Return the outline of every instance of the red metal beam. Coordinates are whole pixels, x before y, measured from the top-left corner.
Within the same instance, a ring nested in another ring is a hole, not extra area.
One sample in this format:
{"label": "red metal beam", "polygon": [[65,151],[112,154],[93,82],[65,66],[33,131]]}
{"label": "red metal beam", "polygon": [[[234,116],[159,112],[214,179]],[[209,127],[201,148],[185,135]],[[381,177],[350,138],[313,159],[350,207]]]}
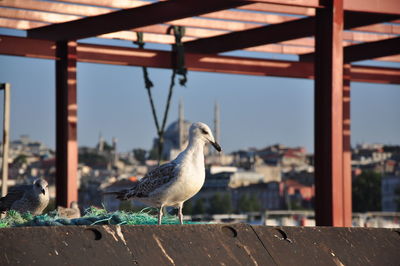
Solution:
{"label": "red metal beam", "polygon": [[[388,14],[400,14],[400,6],[398,0],[344,0],[344,10],[363,12],[383,13]],[[312,7],[316,8],[325,6],[330,4],[329,0],[314,1],[316,0],[309,1],[305,0],[250,0],[248,1],[263,3],[271,3],[285,5],[293,6]]]}
{"label": "red metal beam", "polygon": [[[80,1],[76,0],[63,0],[63,2],[70,2],[71,4],[38,1],[34,0],[2,0],[0,3],[0,7],[13,7],[11,8],[0,8],[0,16],[4,18],[16,18],[20,20],[30,20],[57,23],[83,18],[81,16],[93,16],[115,11],[115,8],[131,8],[150,4],[152,2],[136,1],[109,1],[87,0]],[[201,15],[202,18],[208,18],[213,20],[206,20],[198,18],[188,18],[176,21],[168,22],[170,24],[186,26],[214,28],[224,30],[241,30],[255,27],[256,25],[247,22],[253,22],[267,24],[281,23],[286,21],[298,19],[296,16],[288,16],[268,13],[254,12],[247,12],[232,10],[222,10]],[[254,8],[271,12],[286,13],[290,13],[294,11],[303,15],[315,16],[315,9],[272,4],[253,4],[242,7]],[[399,27],[394,25],[382,24],[375,24],[377,25],[365,26],[355,29],[359,31],[374,32],[396,34],[399,32]],[[207,31],[207,29],[193,28],[186,28],[186,36],[205,37],[209,37],[217,34],[201,34],[193,35],[193,33]],[[159,25],[147,26],[146,32],[165,34],[167,25]],[[146,31],[143,29],[135,29],[135,31]],[[260,5],[265,9],[256,7]],[[313,10],[309,13],[307,10]]]}
{"label": "red metal beam", "polygon": [[389,39],[374,42],[370,42],[359,44],[348,46],[345,48],[344,57],[344,61],[347,63],[364,60],[400,54],[400,37]]}
{"label": "red metal beam", "polygon": [[351,89],[350,85],[351,81],[351,68],[350,64],[345,64],[343,70],[343,189],[343,226],[350,227],[352,226],[352,184],[351,161],[351,118],[350,114],[351,96],[350,98]]}
{"label": "red metal beam", "polygon": [[305,7],[316,8],[322,8],[326,1],[324,0],[246,0],[249,2],[259,3],[274,4],[284,5],[293,6]]}
{"label": "red metal beam", "polygon": [[[330,0],[246,0],[248,6],[241,8],[244,9],[259,11],[285,13],[303,15],[314,15],[315,12],[315,8],[321,8]],[[344,3],[344,9],[346,10],[364,12],[384,13],[391,14],[400,14],[400,8],[397,0],[346,0]],[[99,6],[105,6],[119,8],[128,8],[136,6],[140,6],[150,3],[146,1],[105,1],[83,0],[62,0],[65,2],[81,4],[82,7],[87,8],[91,7],[96,8]],[[28,1],[30,0],[2,0],[5,2],[21,2]],[[33,5],[31,9],[36,9]],[[69,11],[68,9],[65,13]]]}
{"label": "red metal beam", "polygon": [[[238,57],[186,53],[186,63],[189,70],[198,71],[266,76],[272,76],[302,78],[313,79],[313,63],[307,62],[298,62]],[[152,50],[142,50],[134,48],[100,45],[83,44],[79,43],[77,49],[78,62],[84,62],[120,65],[143,66],[158,68],[171,68],[171,53],[166,51]],[[55,43],[51,41],[0,35],[0,54],[11,55],[35,58],[55,59]],[[352,66],[351,71],[351,80],[357,82],[387,83],[390,84],[400,84],[400,69],[378,67]]]}
{"label": "red metal beam", "polygon": [[266,12],[270,12],[286,14],[302,15],[307,16],[314,16],[315,14],[315,8],[306,7],[292,6],[282,5],[278,4],[260,3],[255,3],[247,5],[243,6],[237,8],[243,10],[257,11]]}
{"label": "red metal beam", "polygon": [[314,18],[311,17],[302,19],[275,24],[242,31],[234,32],[222,35],[185,42],[184,45],[186,51],[191,52],[211,53],[211,54],[247,48],[265,44],[273,43],[310,36],[314,34]]}
{"label": "red metal beam", "polygon": [[[400,8],[397,0],[345,0],[344,5],[344,9],[348,11],[368,12],[373,13],[396,14],[400,14]],[[292,14],[311,16],[315,15],[315,8],[309,7],[305,7],[282,5],[277,0],[276,4],[260,3],[256,3],[238,8],[240,9],[269,12],[286,13]]]}
{"label": "red metal beam", "polygon": [[57,58],[56,63],[56,202],[57,206],[69,207],[71,202],[78,200],[77,174],[78,166],[77,126],[77,111],[76,70],[77,54],[76,52],[77,44],[74,40],[67,42],[56,42],[56,54]]}
{"label": "red metal beam", "polygon": [[169,0],[139,7],[121,10],[101,15],[90,17],[68,22],[46,26],[39,28],[28,30],[28,37],[52,40],[56,41],[60,40],[79,39],[91,37],[113,32],[151,25],[165,22],[182,18],[189,17],[224,9],[232,8],[236,6],[244,5],[247,2],[239,1],[229,1],[225,0],[221,1],[203,0],[205,1],[189,0]]}
{"label": "red metal beam", "polygon": [[370,82],[374,83],[395,84],[400,84],[400,68],[388,68],[376,67],[353,65],[351,68],[351,82]]}
{"label": "red metal beam", "polygon": [[[267,44],[285,41],[314,35],[315,29],[315,17],[307,17],[309,18],[304,18],[271,25],[229,33],[222,35],[204,38],[186,42],[184,44],[185,49],[190,52],[205,53],[219,53],[247,48]],[[345,19],[346,23],[344,28],[347,29],[373,24],[385,21],[390,21],[398,17],[398,16],[393,15],[371,14],[352,12],[345,12]]]}
{"label": "red metal beam", "polygon": [[[400,37],[396,37],[398,38],[387,39],[373,42],[369,42],[358,44],[346,46],[344,49],[344,62],[347,63],[363,60],[371,59],[400,54]],[[310,61],[314,60],[315,53],[309,53],[305,54],[299,55],[300,61]]]}
{"label": "red metal beam", "polygon": [[391,14],[395,14],[400,15],[400,8],[399,1],[397,0],[345,0],[344,3],[344,9],[347,10],[355,11],[360,12],[371,12],[376,13]]}
{"label": "red metal beam", "polygon": [[342,43],[344,23],[343,6],[343,0],[333,0],[328,8],[317,10],[316,16],[316,54],[314,67],[315,71],[315,109],[314,113],[315,117],[315,132],[314,136],[315,142],[315,175],[316,195],[315,202],[316,224],[320,226],[343,226],[348,223],[344,218],[344,213],[343,166],[343,51]]}

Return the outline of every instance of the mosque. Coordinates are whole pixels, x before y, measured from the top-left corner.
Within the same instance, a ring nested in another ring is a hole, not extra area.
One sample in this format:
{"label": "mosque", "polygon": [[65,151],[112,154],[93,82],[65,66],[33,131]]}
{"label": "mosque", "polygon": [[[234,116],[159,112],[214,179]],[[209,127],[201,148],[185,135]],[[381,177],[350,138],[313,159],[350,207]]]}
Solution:
{"label": "mosque", "polygon": [[[184,107],[183,102],[184,101],[180,100],[179,105],[178,120],[171,123],[167,128],[164,134],[164,144],[162,156],[165,160],[170,160],[175,159],[178,154],[186,148],[188,140],[188,132],[189,128],[192,123],[184,119]],[[215,138],[217,142],[219,142],[220,132],[220,111],[219,104],[215,102],[214,113],[214,118],[213,133]],[[157,148],[158,138],[155,138],[153,144],[153,149]],[[210,150],[207,144],[205,148],[205,154],[209,154]]]}

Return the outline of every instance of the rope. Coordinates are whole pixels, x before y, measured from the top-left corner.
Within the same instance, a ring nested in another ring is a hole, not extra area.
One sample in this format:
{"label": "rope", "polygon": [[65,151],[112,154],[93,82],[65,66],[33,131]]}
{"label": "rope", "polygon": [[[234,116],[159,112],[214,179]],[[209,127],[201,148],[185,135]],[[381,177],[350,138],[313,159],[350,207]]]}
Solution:
{"label": "rope", "polygon": [[164,143],[164,138],[165,128],[171,100],[173,91],[173,88],[175,84],[175,80],[176,72],[174,68],[172,74],[170,83],[169,92],[167,98],[166,107],[164,112],[164,116],[160,133],[159,134],[159,164],[162,155]]}
{"label": "rope", "polygon": [[172,45],[172,50],[175,57],[173,61],[174,63],[174,69],[176,69],[176,74],[183,76],[180,80],[180,84],[181,86],[185,86],[187,81],[187,70],[185,66],[185,62],[184,49],[182,41],[182,37],[184,36],[185,32],[185,27],[181,26],[170,26],[167,30],[167,34],[171,34],[172,30],[175,37],[175,44]]}
{"label": "rope", "polygon": [[[170,26],[167,30],[167,34],[169,34],[173,31],[175,38],[175,44],[172,45],[172,49],[174,57],[173,63],[174,67],[172,72],[168,95],[167,98],[162,123],[160,128],[158,117],[156,111],[152,93],[150,89],[154,86],[148,75],[147,67],[142,67],[143,74],[145,85],[147,91],[152,113],[156,128],[158,137],[158,164],[160,164],[162,157],[164,142],[164,136],[167,118],[168,118],[169,110],[175,83],[175,78],[177,74],[183,77],[179,80],[180,86],[185,86],[187,81],[187,70],[185,67],[184,49],[183,47],[182,38],[185,33],[185,28],[180,26]],[[132,42],[140,47],[138,49],[144,49],[143,32],[137,32],[137,41]]]}

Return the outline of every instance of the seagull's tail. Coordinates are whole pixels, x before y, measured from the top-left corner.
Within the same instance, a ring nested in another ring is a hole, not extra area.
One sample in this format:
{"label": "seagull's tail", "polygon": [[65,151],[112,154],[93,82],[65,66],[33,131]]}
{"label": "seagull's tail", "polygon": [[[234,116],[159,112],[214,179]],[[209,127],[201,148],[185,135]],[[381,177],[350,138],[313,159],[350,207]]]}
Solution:
{"label": "seagull's tail", "polygon": [[128,190],[120,190],[122,191],[106,192],[101,193],[104,195],[116,195],[116,198],[122,200],[127,200],[127,193],[130,191]]}

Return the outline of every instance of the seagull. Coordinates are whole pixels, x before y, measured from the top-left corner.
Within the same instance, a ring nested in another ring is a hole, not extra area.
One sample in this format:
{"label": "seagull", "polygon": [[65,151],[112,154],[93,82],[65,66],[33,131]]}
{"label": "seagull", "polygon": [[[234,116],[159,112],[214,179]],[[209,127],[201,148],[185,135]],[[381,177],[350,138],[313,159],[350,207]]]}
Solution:
{"label": "seagull", "polygon": [[204,147],[209,142],[217,151],[221,152],[221,147],[216,141],[209,127],[205,123],[197,122],[192,124],[189,130],[189,139],[188,146],[173,160],[167,163],[157,167],[146,174],[134,187],[116,192],[108,192],[104,193],[117,195],[116,199],[125,200],[131,199],[137,200],[153,207],[159,208],[158,219],[158,224],[161,225],[163,213],[163,208],[168,206],[178,208],[178,215],[180,224],[183,224],[183,217],[182,210],[184,202],[192,197],[199,192],[204,183],[205,179]]}
{"label": "seagull", "polygon": [[57,207],[57,212],[60,217],[71,219],[78,218],[82,217],[81,216],[80,210],[77,202],[76,201],[72,201],[69,208],[64,207],[60,206]]}
{"label": "seagull", "polygon": [[8,194],[4,197],[0,198],[0,213],[10,210],[14,210],[22,213],[29,212],[34,215],[40,215],[47,206],[49,202],[49,197],[48,184],[46,180],[39,178],[34,181],[32,185],[23,185],[12,187],[9,190]]}

